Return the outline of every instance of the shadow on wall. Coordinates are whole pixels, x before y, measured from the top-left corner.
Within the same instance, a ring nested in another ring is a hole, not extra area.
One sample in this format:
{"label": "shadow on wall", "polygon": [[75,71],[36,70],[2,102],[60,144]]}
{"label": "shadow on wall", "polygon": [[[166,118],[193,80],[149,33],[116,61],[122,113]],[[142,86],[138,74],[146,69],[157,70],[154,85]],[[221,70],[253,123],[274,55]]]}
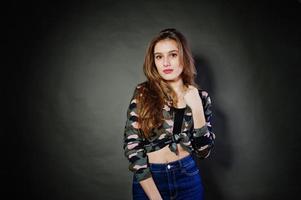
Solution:
{"label": "shadow on wall", "polygon": [[222,179],[230,168],[233,162],[233,156],[231,144],[231,139],[228,131],[226,117],[220,107],[217,103],[214,98],[214,78],[213,74],[210,70],[210,64],[206,59],[201,56],[195,56],[195,63],[197,71],[197,78],[196,82],[200,87],[208,92],[212,100],[212,109],[213,113],[212,120],[212,129],[216,136],[215,146],[211,153],[209,157],[203,160],[197,160],[197,163],[200,169],[201,174],[205,191],[205,195],[206,199],[215,200],[220,200],[225,199],[222,188],[220,188],[224,185]]}

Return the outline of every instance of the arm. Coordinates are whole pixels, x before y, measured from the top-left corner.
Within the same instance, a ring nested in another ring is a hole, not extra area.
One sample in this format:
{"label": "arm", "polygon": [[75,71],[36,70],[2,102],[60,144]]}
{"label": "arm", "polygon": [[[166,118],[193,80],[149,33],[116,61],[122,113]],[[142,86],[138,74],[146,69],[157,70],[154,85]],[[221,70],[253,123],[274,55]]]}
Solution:
{"label": "arm", "polygon": [[149,178],[148,178],[144,180],[140,181],[141,186],[147,195],[150,200],[162,200],[162,198],[158,190],[152,177],[151,177]]}
{"label": "arm", "polygon": [[146,150],[145,152],[143,141],[144,141],[140,134],[141,129],[139,129],[138,117],[137,110],[137,100],[136,98],[139,94],[137,86],[134,93],[127,111],[127,119],[124,132],[124,153],[130,163],[129,170],[133,172],[136,178],[140,183],[145,192],[150,199],[161,199],[160,194],[155,184],[150,171],[148,164]]}
{"label": "arm", "polygon": [[210,97],[206,91],[199,91],[199,95],[201,96],[202,102],[202,108],[204,109],[197,109],[196,107],[192,109],[194,127],[192,131],[192,144],[195,150],[197,156],[201,158],[207,158],[210,154],[212,147],[213,149],[215,139],[215,135],[212,131],[211,120],[212,115],[211,106],[212,106]]}

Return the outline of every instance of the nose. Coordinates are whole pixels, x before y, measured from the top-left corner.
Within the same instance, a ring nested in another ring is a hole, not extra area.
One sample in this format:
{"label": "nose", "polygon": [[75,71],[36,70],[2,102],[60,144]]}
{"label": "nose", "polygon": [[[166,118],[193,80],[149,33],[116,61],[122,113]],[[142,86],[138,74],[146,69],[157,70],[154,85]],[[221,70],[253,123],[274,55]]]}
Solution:
{"label": "nose", "polygon": [[165,67],[170,66],[170,62],[168,57],[167,57],[163,59],[163,66]]}

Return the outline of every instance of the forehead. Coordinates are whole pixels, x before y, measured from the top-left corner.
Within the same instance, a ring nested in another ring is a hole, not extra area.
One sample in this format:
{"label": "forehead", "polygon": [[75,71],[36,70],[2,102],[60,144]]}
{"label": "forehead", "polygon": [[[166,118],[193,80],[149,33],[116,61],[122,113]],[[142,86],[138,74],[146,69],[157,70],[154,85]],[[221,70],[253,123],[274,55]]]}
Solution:
{"label": "forehead", "polygon": [[178,45],[176,41],[172,39],[166,39],[162,40],[156,43],[156,44],[154,48],[154,53],[167,53],[171,51],[175,51],[174,50],[178,51]]}

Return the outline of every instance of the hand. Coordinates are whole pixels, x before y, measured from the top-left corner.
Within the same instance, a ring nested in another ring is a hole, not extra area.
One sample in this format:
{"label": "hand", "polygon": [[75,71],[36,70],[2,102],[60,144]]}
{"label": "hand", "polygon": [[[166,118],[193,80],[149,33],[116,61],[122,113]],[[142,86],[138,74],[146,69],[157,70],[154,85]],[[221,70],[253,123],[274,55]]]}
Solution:
{"label": "hand", "polygon": [[161,196],[159,195],[155,197],[151,197],[150,200],[163,200]]}
{"label": "hand", "polygon": [[189,85],[189,86],[186,90],[184,96],[184,100],[187,105],[193,110],[203,110],[202,100],[199,94],[199,92],[197,88],[191,85]]}
{"label": "hand", "polygon": [[184,99],[187,105],[191,108],[193,117],[194,127],[195,128],[199,128],[203,127],[206,123],[204,113],[202,101],[201,97],[200,97],[198,89],[193,86],[189,86],[184,95]]}
{"label": "hand", "polygon": [[143,189],[147,195],[150,200],[162,200],[162,198],[156,185],[152,177],[150,177],[144,180],[140,181],[140,183]]}

